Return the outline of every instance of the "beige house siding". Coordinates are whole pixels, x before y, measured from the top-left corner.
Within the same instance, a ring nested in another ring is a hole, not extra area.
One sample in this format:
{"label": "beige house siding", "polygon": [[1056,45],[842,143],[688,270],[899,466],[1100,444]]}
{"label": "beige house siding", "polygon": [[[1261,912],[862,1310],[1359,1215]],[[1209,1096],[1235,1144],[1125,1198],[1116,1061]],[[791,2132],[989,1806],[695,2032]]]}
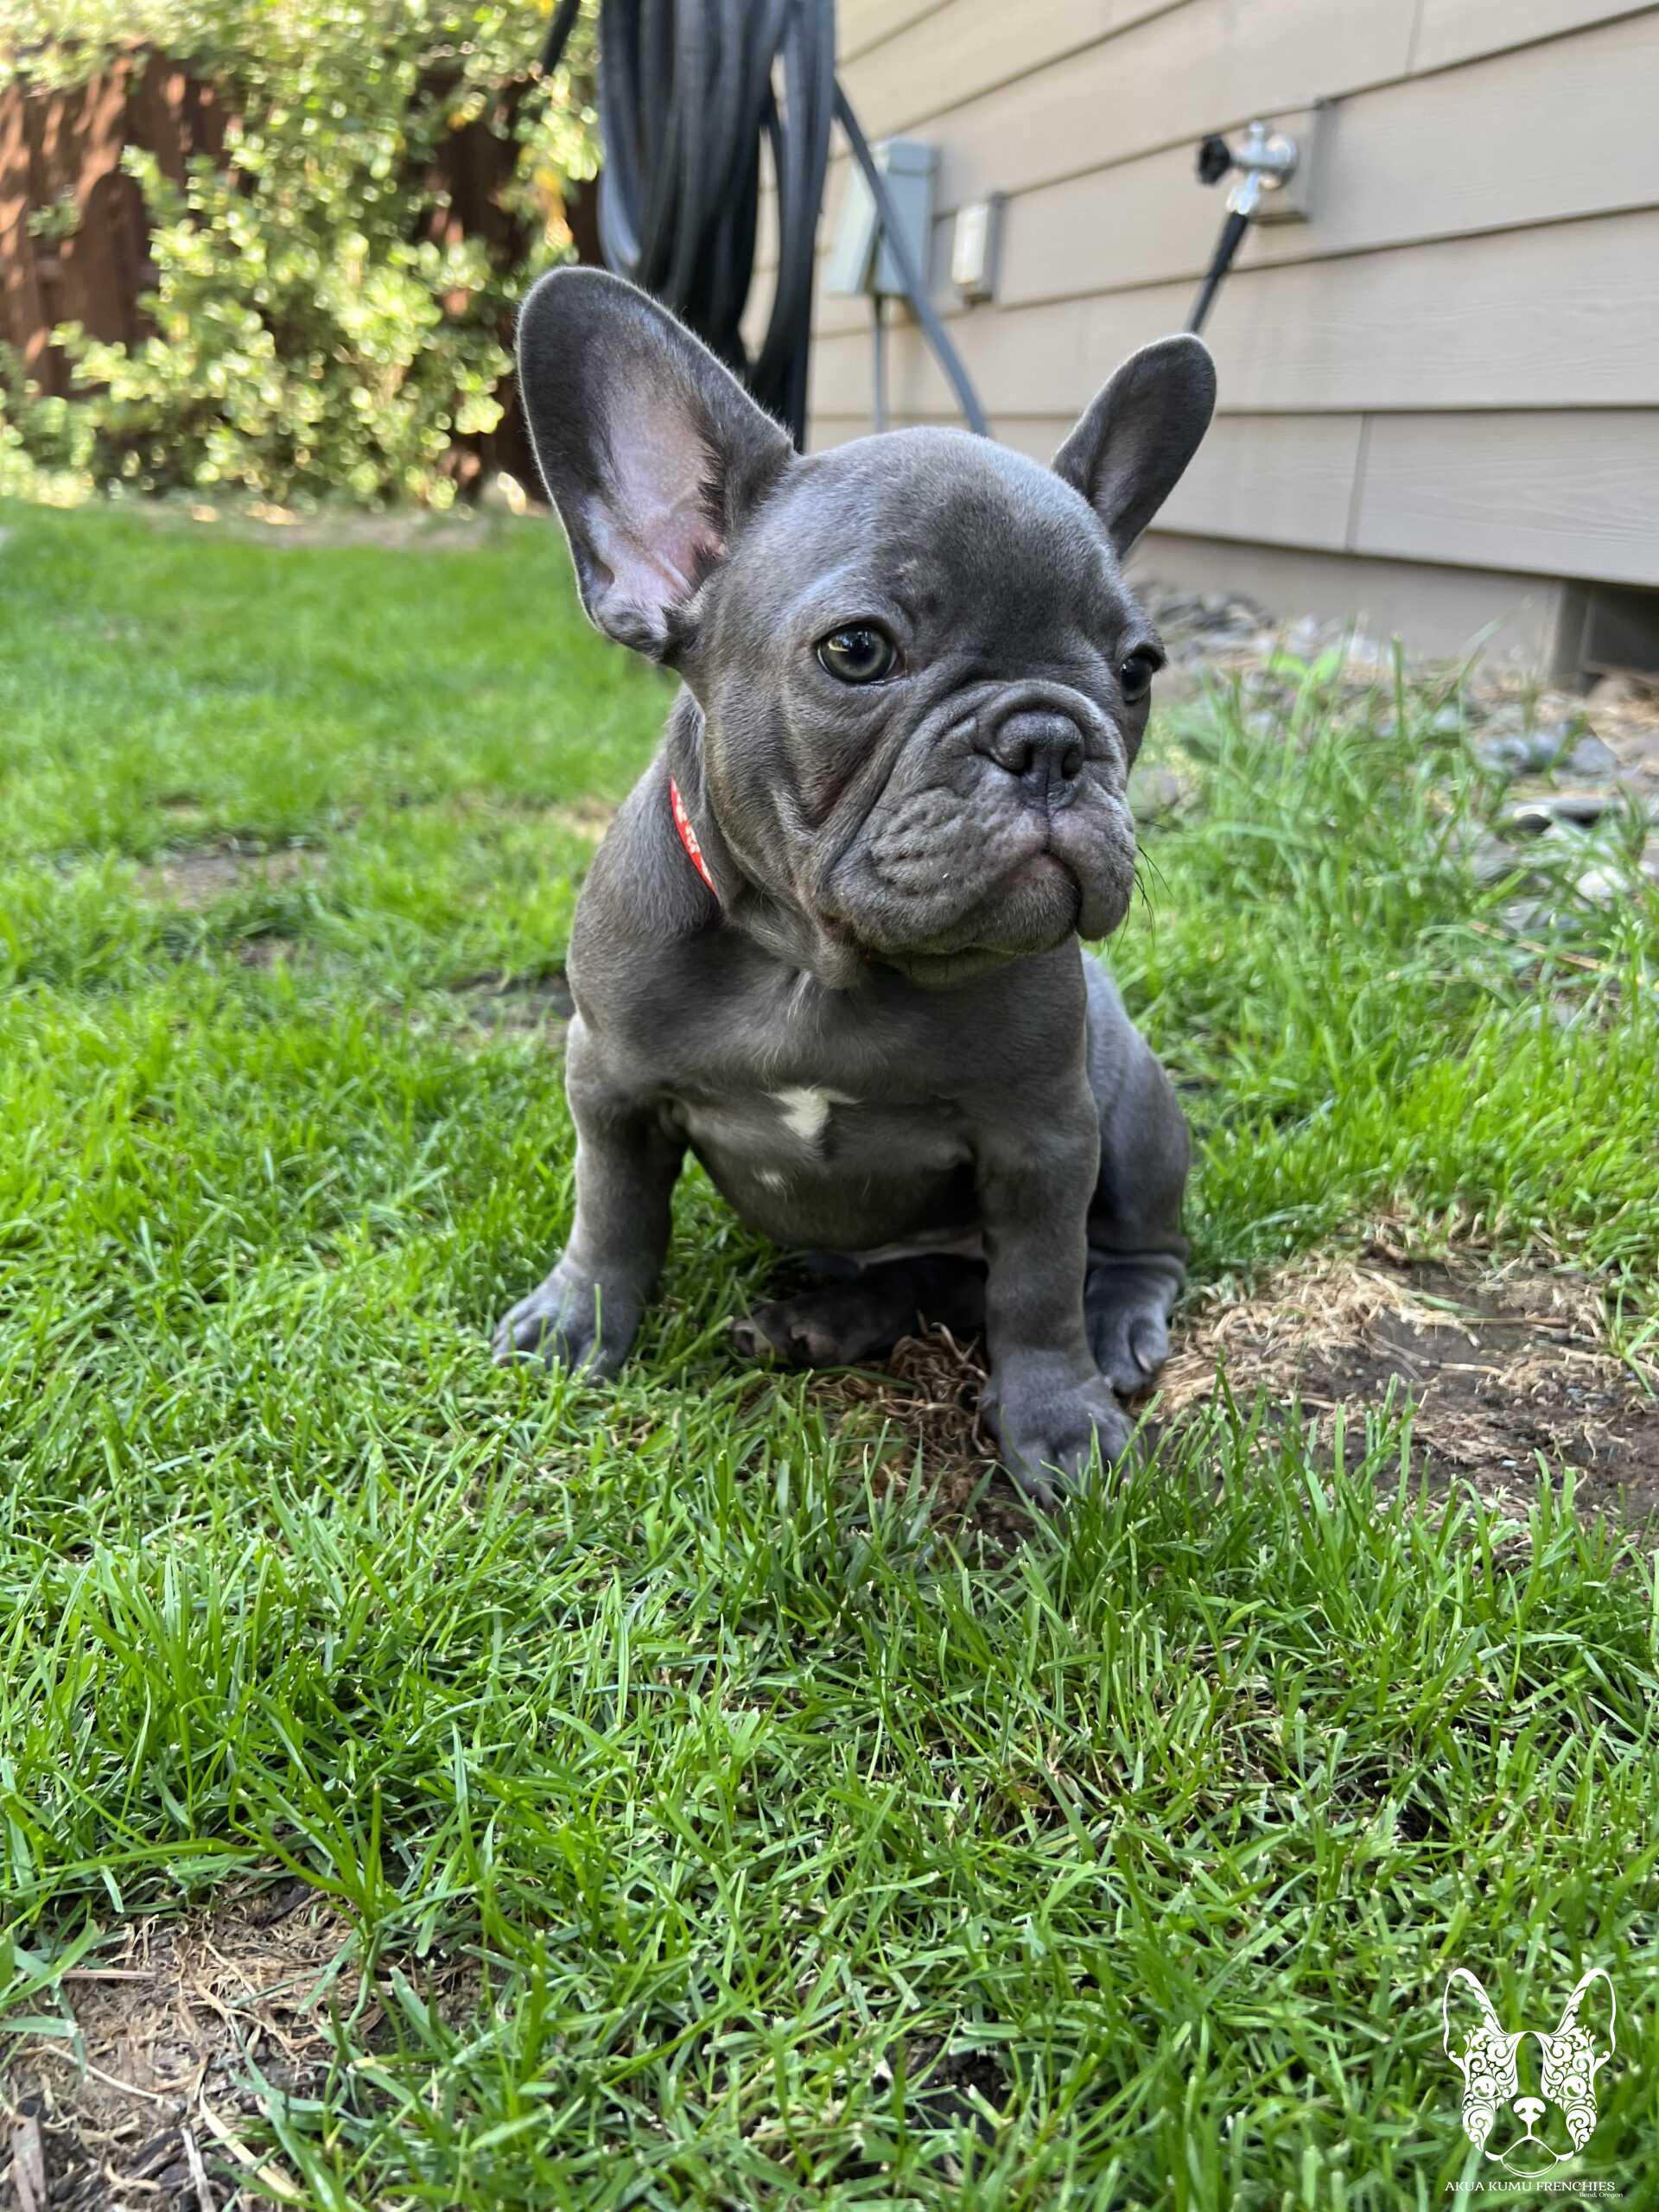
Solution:
{"label": "beige house siding", "polygon": [[[1192,174],[1196,140],[1263,115],[1294,130],[1322,102],[1312,220],[1253,228],[1206,324],[1222,390],[1216,429],[1141,556],[1162,573],[1300,589],[1304,604],[1421,616],[1446,648],[1465,612],[1514,609],[1516,648],[1570,655],[1586,594],[1599,585],[1659,588],[1659,7],[1544,0],[842,0],[842,77],[868,133],[925,138],[940,154],[931,273],[936,298],[1001,438],[1045,458],[1122,354],[1184,322],[1223,213]],[[820,295],[813,368],[811,442],[822,447],[870,428],[869,303]],[[947,283],[955,209],[991,190],[1008,194],[997,300],[963,308]],[[952,396],[907,315],[890,318],[889,405],[894,422],[956,421]],[[828,242],[847,168],[838,155],[828,193]]]}

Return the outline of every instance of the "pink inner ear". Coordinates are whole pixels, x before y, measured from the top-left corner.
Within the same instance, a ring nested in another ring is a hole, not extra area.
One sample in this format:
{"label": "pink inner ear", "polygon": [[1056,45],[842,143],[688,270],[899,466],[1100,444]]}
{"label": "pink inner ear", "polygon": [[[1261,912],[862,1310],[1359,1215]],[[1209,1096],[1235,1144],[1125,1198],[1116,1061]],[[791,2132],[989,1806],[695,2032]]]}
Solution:
{"label": "pink inner ear", "polygon": [[606,500],[589,511],[589,531],[594,552],[612,574],[613,593],[658,626],[667,611],[689,599],[707,565],[724,554],[724,543],[702,505],[702,486],[710,462],[702,441],[682,411],[635,389],[618,394],[609,429],[614,476]]}
{"label": "pink inner ear", "polygon": [[655,620],[690,596],[703,565],[724,551],[720,538],[699,511],[690,514],[680,507],[659,512],[649,521],[650,534],[643,537],[601,510],[594,512],[588,530],[594,553],[612,579],[607,592]]}

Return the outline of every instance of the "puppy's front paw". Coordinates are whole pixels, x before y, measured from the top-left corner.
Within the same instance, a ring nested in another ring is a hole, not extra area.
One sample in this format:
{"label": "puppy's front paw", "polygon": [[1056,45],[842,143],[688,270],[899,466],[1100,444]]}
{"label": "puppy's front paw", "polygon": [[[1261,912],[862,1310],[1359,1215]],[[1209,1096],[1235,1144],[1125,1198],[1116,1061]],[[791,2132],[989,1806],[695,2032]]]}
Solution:
{"label": "puppy's front paw", "polygon": [[626,1318],[607,1308],[600,1285],[560,1263],[537,1289],[512,1307],[498,1325],[492,1344],[495,1363],[508,1363],[518,1358],[537,1358],[547,1365],[585,1370],[591,1379],[608,1379],[620,1368],[632,1342],[635,1327]]}
{"label": "puppy's front paw", "polygon": [[1027,1497],[1046,1508],[1079,1488],[1090,1474],[1096,1445],[1102,1470],[1108,1471],[1124,1455],[1131,1439],[1131,1426],[1106,1381],[1097,1376],[1091,1381],[992,1388],[984,1400],[984,1410],[996,1436],[1003,1467]]}
{"label": "puppy's front paw", "polygon": [[1160,1258],[1140,1263],[1099,1258],[1091,1262],[1085,1284],[1084,1302],[1087,1332],[1096,1363],[1116,1391],[1127,1398],[1147,1389],[1169,1356],[1168,1319],[1181,1283],[1181,1270],[1177,1264]]}

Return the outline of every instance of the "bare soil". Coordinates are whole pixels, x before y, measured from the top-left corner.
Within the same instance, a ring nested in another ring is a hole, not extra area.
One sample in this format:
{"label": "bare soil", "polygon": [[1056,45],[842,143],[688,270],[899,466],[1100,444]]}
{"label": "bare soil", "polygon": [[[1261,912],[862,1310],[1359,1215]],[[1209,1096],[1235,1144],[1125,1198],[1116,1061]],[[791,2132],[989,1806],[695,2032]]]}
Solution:
{"label": "bare soil", "polygon": [[1376,1243],[1356,1259],[1317,1255],[1277,1273],[1247,1295],[1219,1295],[1192,1313],[1160,1382],[1159,1412],[1173,1421],[1213,1401],[1224,1384],[1241,1402],[1263,1390],[1278,1414],[1313,1419],[1332,1452],[1339,1415],[1353,1449],[1367,1413],[1412,1409],[1413,1463],[1436,1482],[1467,1481],[1489,1500],[1523,1506],[1546,1468],[1573,1470],[1580,1511],[1615,1513],[1636,1526],[1659,1516],[1659,1374],[1625,1363],[1610,1348],[1602,1294],[1579,1274],[1529,1264],[1498,1266],[1471,1250],[1426,1261]]}
{"label": "bare soil", "polygon": [[538,977],[510,979],[499,974],[486,974],[470,978],[453,987],[454,995],[461,1001],[470,1022],[488,1034],[536,1035],[556,1044],[575,1010],[575,1001],[563,971],[553,971]]}
{"label": "bare soil", "polygon": [[129,1923],[120,1946],[98,1951],[67,1979],[64,1993],[77,2029],[75,2038],[22,2037],[0,2075],[0,2199],[34,2212],[108,2212],[177,2205],[204,2212],[305,2199],[295,2178],[245,2142],[247,2117],[260,2107],[248,2085],[253,2068],[276,2089],[304,2096],[327,2072],[329,2048],[324,2035],[332,1974],[347,1953],[348,1929],[304,1884],[287,1882],[230,1892],[206,1914]]}
{"label": "bare soil", "polygon": [[363,547],[390,551],[467,551],[486,543],[506,516],[461,506],[443,513],[416,507],[362,512],[342,505],[302,512],[265,501],[233,498],[222,503],[197,497],[130,501],[123,510],[155,528],[203,532],[211,531],[243,541],[293,547]]}
{"label": "bare soil", "polygon": [[200,911],[229,893],[251,886],[278,887],[300,880],[321,865],[321,855],[313,849],[287,848],[275,851],[219,849],[183,850],[140,871],[140,883],[148,897],[189,911]]}
{"label": "bare soil", "polygon": [[[1243,1406],[1264,1392],[1274,1420],[1313,1420],[1326,1455],[1334,1457],[1339,1417],[1351,1461],[1370,1414],[1412,1412],[1412,1464],[1438,1485],[1469,1482],[1488,1500],[1523,1506],[1548,1470],[1573,1469],[1580,1511],[1615,1514],[1638,1528],[1659,1516],[1659,1370],[1629,1365],[1611,1351],[1602,1294],[1580,1274],[1534,1263],[1500,1265],[1467,1247],[1433,1259],[1408,1256],[1386,1233],[1356,1258],[1318,1255],[1278,1270],[1247,1289],[1225,1286],[1178,1318],[1172,1357],[1146,1405],[1158,1430],[1198,1415],[1225,1389]],[[982,1350],[935,1331],[899,1345],[883,1368],[815,1376],[814,1395],[885,1444],[882,1460],[888,1483],[917,1478],[931,1491],[936,1517],[1012,1535],[1020,1522],[976,1407],[984,1376]]]}

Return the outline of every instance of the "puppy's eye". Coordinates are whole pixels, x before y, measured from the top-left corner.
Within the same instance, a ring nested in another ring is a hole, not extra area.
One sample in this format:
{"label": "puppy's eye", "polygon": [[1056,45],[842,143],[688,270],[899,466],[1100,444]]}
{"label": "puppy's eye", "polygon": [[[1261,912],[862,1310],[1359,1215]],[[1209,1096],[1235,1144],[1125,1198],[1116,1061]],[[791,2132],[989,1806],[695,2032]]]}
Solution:
{"label": "puppy's eye", "polygon": [[1120,663],[1117,673],[1122,695],[1126,703],[1137,704],[1147,696],[1154,676],[1163,664],[1162,657],[1150,648],[1139,648]]}
{"label": "puppy's eye", "polygon": [[819,642],[816,654],[822,666],[832,676],[848,684],[864,685],[880,682],[892,672],[898,660],[895,645],[884,631],[869,625],[856,625],[834,632]]}

